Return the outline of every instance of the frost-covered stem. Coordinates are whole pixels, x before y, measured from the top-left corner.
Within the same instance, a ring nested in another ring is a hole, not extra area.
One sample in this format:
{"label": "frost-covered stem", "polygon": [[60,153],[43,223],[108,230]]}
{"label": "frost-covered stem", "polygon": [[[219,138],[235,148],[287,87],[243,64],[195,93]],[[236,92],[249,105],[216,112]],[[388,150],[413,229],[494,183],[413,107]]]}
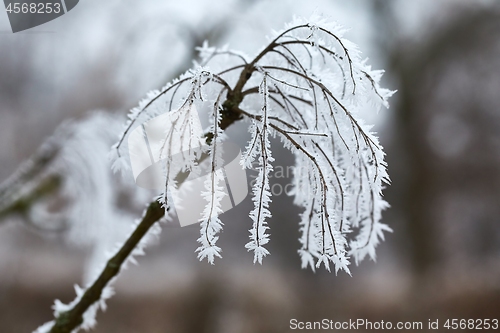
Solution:
{"label": "frost-covered stem", "polygon": [[11,214],[17,213],[20,214],[26,214],[34,203],[43,198],[54,193],[60,186],[62,181],[61,176],[57,175],[51,175],[41,181],[33,190],[26,194],[17,198],[13,201],[4,206],[0,207],[0,219]]}
{"label": "frost-covered stem", "polygon": [[[191,78],[186,78],[179,81],[168,87],[155,97],[138,112],[138,115],[146,111],[149,106],[162,96],[169,92],[171,89],[175,88],[179,86],[190,79]],[[133,125],[138,118],[139,117],[135,117],[135,118],[131,120],[124,132],[124,134],[127,134],[131,129]],[[119,149],[122,144],[124,139],[125,139],[125,135],[123,135],[120,139],[116,146],[116,147],[113,148],[116,149],[118,156],[120,156],[120,151]]]}
{"label": "frost-covered stem", "polygon": [[[165,211],[161,204],[156,201],[152,201],[149,206],[144,217],[132,234],[126,241],[120,249],[107,263],[100,275],[91,286],[86,291],[78,303],[70,310],[59,315],[49,333],[70,333],[82,323],[83,319],[83,315],[89,308],[93,304],[100,299],[102,291],[107,285],[119,272],[126,259],[152,226],[160,219],[164,216]],[[239,110],[238,106],[242,102],[233,95],[228,95],[221,116],[221,120],[218,126],[222,131],[237,120],[241,119],[240,113],[233,110]],[[213,133],[210,133],[206,135],[206,144],[210,144],[213,138]],[[180,183],[185,179],[185,175],[181,175]],[[227,105],[232,105],[228,109]],[[208,156],[203,155],[203,159]]]}
{"label": "frost-covered stem", "polygon": [[[61,177],[53,174],[43,178],[29,193],[23,193],[22,188],[44,173],[47,169],[48,165],[57,157],[61,147],[53,141],[45,144],[46,145],[41,152],[21,165],[16,173],[0,184],[0,218],[16,212],[20,213],[24,213],[30,208],[32,204],[40,198],[52,193],[58,188],[61,183]],[[64,139],[65,133],[59,135]]]}
{"label": "frost-covered stem", "polygon": [[[261,262],[263,257],[270,253],[263,247],[268,241],[266,218],[271,216],[267,206],[271,200],[268,177],[273,161],[268,138],[269,133],[278,135],[289,149],[298,153],[298,163],[310,168],[307,173],[299,174],[298,189],[313,190],[312,202],[306,193],[296,193],[299,205],[308,209],[303,213],[302,266],[319,267],[322,262],[329,271],[329,261],[334,262],[336,271],[342,269],[349,273],[349,247],[358,262],[368,254],[374,259],[376,246],[388,227],[380,223],[380,212],[388,205],[381,199],[382,181],[388,181],[382,149],[370,131],[356,116],[357,102],[365,103],[363,95],[373,89],[384,106],[391,92],[378,89],[379,73],[373,72],[360,60],[355,48],[347,41],[326,29],[306,23],[289,28],[277,36],[251,60],[231,51],[215,51],[205,62],[222,54],[240,58],[244,63],[221,71],[217,74],[201,68],[192,75],[175,81],[154,96],[150,96],[131,112],[131,118],[120,140],[114,147],[120,158],[119,148],[134,123],[154,115],[159,110],[152,110],[150,115],[146,110],[163,96],[170,97],[168,111],[172,111],[174,101],[183,101],[181,109],[197,101],[203,102],[202,86],[214,83],[219,92],[214,105],[214,125],[204,139],[212,149],[198,158],[204,159],[212,155],[212,177],[207,180],[205,196],[208,202],[201,227],[200,246],[196,251],[200,259],[207,258],[212,265],[214,256],[220,257],[216,234],[222,229],[222,223],[217,216],[221,212],[220,203],[224,193],[218,186],[224,176],[217,170],[220,148],[216,146],[224,130],[238,120],[246,116],[254,120],[254,137],[248,151],[249,160],[260,154],[260,182],[254,190],[255,209],[249,214],[254,223],[247,249],[255,251],[254,261]],[[139,225],[122,247],[108,262],[98,278],[75,302],[68,311],[60,312],[50,332],[71,332],[82,325],[85,312],[106,293],[105,287],[112,282],[131,253],[148,231],[164,214],[166,206],[156,202],[151,203]],[[258,92],[264,96],[263,115],[256,115],[239,108],[245,97]],[[336,77],[327,69],[323,76],[313,64],[313,56],[322,57],[325,67],[327,55],[339,68],[339,83],[331,82]],[[263,86],[244,88],[256,72],[264,75]],[[189,81],[193,84],[186,98],[175,98],[181,86]],[[313,36],[318,30],[340,44],[341,49]],[[311,34],[305,40],[287,34],[298,29],[309,29]],[[344,234],[351,232],[350,225],[360,229],[360,233],[349,245]],[[306,68],[294,45],[305,50],[310,59],[310,67]],[[221,76],[237,70],[235,84]],[[177,174],[178,185],[187,178],[187,171]],[[288,66],[282,66],[268,55],[274,55]],[[352,91],[346,100],[346,89],[352,80]],[[359,188],[356,194],[355,182],[359,182]],[[359,178],[354,172],[359,165]],[[319,260],[314,266],[314,256]],[[163,145],[171,143],[165,139]],[[351,207],[355,196],[355,207]],[[190,139],[195,136],[191,130]],[[182,127],[189,126],[186,121]]]}
{"label": "frost-covered stem", "polygon": [[214,214],[215,207],[216,203],[215,195],[216,195],[216,179],[215,175],[217,168],[217,150],[217,146],[219,130],[219,99],[223,91],[222,90],[214,106],[214,127],[212,144],[211,159],[211,205],[210,209],[209,218],[206,223],[205,236],[208,244],[211,248],[213,245],[211,239],[210,241],[208,230],[210,226],[210,222]]}
{"label": "frost-covered stem", "polygon": [[[28,214],[33,205],[41,199],[53,194],[60,188],[64,180],[62,175],[47,172],[49,165],[56,159],[60,152],[61,148],[56,139],[51,139],[43,145],[41,151],[20,166],[17,172],[0,184],[0,222],[5,221],[4,218],[12,214],[21,214],[28,218]],[[58,134],[54,137],[62,141],[69,137],[69,133],[63,132]],[[24,191],[28,185],[30,190]],[[32,221],[27,219],[28,223]]]}
{"label": "frost-covered stem", "polygon": [[153,225],[164,216],[165,211],[161,204],[154,200],[149,206],[142,220],[134,231],[119,250],[107,263],[100,275],[94,282],[85,292],[78,303],[70,310],[61,314],[57,317],[54,325],[49,333],[70,333],[83,322],[83,315],[89,308],[89,307],[100,299],[102,291],[113,278],[119,273],[122,266],[133,250]]}
{"label": "frost-covered stem", "polygon": [[[316,158],[307,151],[304,146],[300,144],[295,140],[285,131],[277,126],[273,124],[269,124],[272,128],[278,132],[284,137],[296,148],[308,157],[314,165],[319,175],[321,184],[322,191],[321,215],[326,221],[332,241],[333,246],[335,255],[338,255],[336,247],[335,240],[331,226],[328,222],[329,220],[329,216],[326,207],[326,190],[328,189],[323,172],[318,163]],[[263,122],[262,117],[256,116],[249,113],[243,110],[240,110],[241,113],[249,117]],[[324,246],[325,239],[324,234],[325,234],[324,223],[325,221],[322,221],[322,230],[323,254],[325,253]]]}

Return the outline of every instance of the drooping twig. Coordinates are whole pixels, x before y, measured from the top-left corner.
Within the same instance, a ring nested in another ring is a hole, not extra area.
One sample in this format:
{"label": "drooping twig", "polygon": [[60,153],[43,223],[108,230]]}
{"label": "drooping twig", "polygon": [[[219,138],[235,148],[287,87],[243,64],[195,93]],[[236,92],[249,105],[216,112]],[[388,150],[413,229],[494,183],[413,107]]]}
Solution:
{"label": "drooping twig", "polygon": [[[347,242],[344,235],[349,228],[349,220],[344,218],[345,198],[351,187],[343,182],[346,167],[339,163],[349,163],[353,155],[360,153],[360,145],[369,153],[368,162],[360,158],[359,167],[363,166],[368,185],[379,181],[378,168],[384,160],[379,161],[374,151],[380,152],[378,144],[363,128],[345,104],[344,98],[347,76],[339,62],[345,59],[328,48],[309,39],[317,28],[307,23],[289,28],[275,38],[250,62],[238,54],[214,51],[208,60],[226,55],[237,56],[245,63],[221,71],[216,74],[207,72],[202,68],[196,75],[183,78],[164,89],[136,111],[122,137],[114,147],[120,157],[119,148],[141,114],[146,115],[146,110],[163,96],[170,96],[168,111],[172,111],[174,99],[181,85],[191,80],[192,88],[190,94],[184,99],[181,108],[197,99],[204,101],[200,88],[210,82],[218,83],[219,94],[215,104],[215,131],[225,129],[245,116],[262,123],[263,133],[257,133],[260,141],[264,169],[268,168],[266,148],[263,134],[269,125],[269,133],[277,133],[288,147],[294,148],[305,157],[313,171],[309,175],[318,181],[313,188],[315,196],[308,208],[308,220],[304,249],[318,258],[317,267],[323,262],[328,270],[328,260],[334,261],[337,271],[340,267],[349,273],[346,255]],[[104,289],[117,275],[133,250],[156,222],[164,215],[166,206],[154,201],[149,206],[140,223],[116,254],[109,260],[97,279],[75,302],[68,311],[60,313],[51,329],[50,333],[70,333],[82,324],[85,312],[100,299]],[[339,64],[343,86],[341,98],[337,97],[320,77],[312,72],[314,48],[318,51],[326,65],[325,51]],[[255,115],[240,108],[244,99],[259,92],[258,87],[244,89],[254,74],[264,76],[264,80],[268,77],[274,83],[265,89],[265,116]],[[353,62],[346,47],[341,39],[319,27],[320,32],[328,34],[339,44],[344,52],[353,87],[352,95],[356,94],[356,86]],[[378,194],[372,188],[369,200],[371,225],[366,230],[367,238],[365,247],[372,243],[372,236],[376,237],[374,195]],[[324,147],[331,148],[335,154],[334,136],[343,142],[346,148],[345,158],[333,161]],[[294,43],[305,49],[311,60],[310,68],[306,69],[292,51]],[[283,43],[280,38],[288,38],[288,33],[300,29],[311,29],[311,35],[305,40],[296,39]],[[277,54],[281,60],[285,59],[288,67],[264,62],[272,54]],[[263,245],[258,236],[263,229],[263,221],[258,217],[255,228],[256,247]],[[215,146],[218,132],[205,134],[206,144]],[[268,106],[271,112],[271,104],[283,110],[285,117],[280,117],[279,113],[267,116]],[[225,80],[222,76],[237,70],[238,80]],[[212,155],[212,207],[214,201],[214,181],[215,163]],[[177,177],[178,185],[187,179],[188,172],[183,171]],[[376,85],[367,72],[362,72],[370,84],[376,90]],[[344,127],[337,126],[336,116],[345,118]],[[373,178],[368,172],[366,163],[374,164]],[[324,137],[331,137],[332,147],[325,145]],[[257,217],[263,211],[264,205],[257,205]],[[291,76],[290,82],[279,78],[283,74]],[[311,252],[316,237],[321,244]],[[358,193],[356,200],[356,211],[361,200]],[[354,136],[352,141],[346,141],[346,134]],[[363,190],[361,174],[359,191]],[[213,247],[212,241],[207,238],[207,244]],[[311,117],[306,117],[306,111],[311,111]],[[321,101],[324,109],[330,113],[320,110]],[[262,180],[265,185],[267,179],[263,175]],[[261,201],[264,196],[262,191],[259,196]],[[212,216],[213,206],[208,215]],[[227,83],[236,81],[233,86]],[[205,153],[201,158],[208,158]]]}
{"label": "drooping twig", "polygon": [[[152,226],[164,216],[165,210],[159,202],[153,201],[149,206],[143,218],[137,227],[114,256],[109,260],[97,279],[94,282],[85,292],[78,302],[69,310],[61,314],[56,318],[53,326],[49,332],[52,333],[70,333],[82,324],[84,314],[93,304],[99,300],[104,289],[114,277],[116,277],[126,260],[133,250]],[[236,96],[241,96],[241,90],[235,94],[231,95],[231,99],[228,97],[223,105],[222,117],[219,125],[221,129],[225,129],[233,123],[241,118],[238,107],[241,102],[236,100]],[[214,136],[210,133],[206,135],[206,144],[210,144]],[[179,175],[177,180],[183,181],[188,177],[185,172]],[[204,154],[200,159],[204,159],[208,156]],[[239,86],[243,87],[244,83]],[[164,91],[159,94],[164,94]]]}

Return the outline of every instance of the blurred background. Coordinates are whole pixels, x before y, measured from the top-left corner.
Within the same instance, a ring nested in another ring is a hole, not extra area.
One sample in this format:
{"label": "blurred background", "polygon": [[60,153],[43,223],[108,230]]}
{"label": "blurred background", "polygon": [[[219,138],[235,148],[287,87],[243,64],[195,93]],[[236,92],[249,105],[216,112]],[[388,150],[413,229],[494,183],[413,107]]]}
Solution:
{"label": "blurred background", "polygon": [[[422,321],[426,329],[428,320],[500,318],[500,7],[498,1],[440,0],[271,1],[225,0],[208,2],[200,0],[168,1],[86,0],[58,20],[12,35],[5,10],[0,15],[0,182],[9,178],[25,160],[37,153],[42,142],[52,135],[61,123],[73,119],[69,132],[88,134],[80,125],[98,117],[104,128],[123,124],[126,114],[149,90],[158,88],[189,68],[197,57],[194,48],[206,40],[217,46],[226,45],[251,55],[263,46],[272,29],[278,30],[295,15],[308,17],[315,11],[351,29],[345,36],[357,44],[374,68],[386,69],[382,86],[399,91],[391,100],[391,109],[366,114],[367,122],[373,122],[386,152],[392,184],[383,192],[391,206],[382,219],[394,230],[379,247],[377,262],[365,261],[359,267],[351,266],[353,277],[300,269],[298,232],[299,210],[285,194],[275,195],[272,205],[270,255],[261,266],[252,264],[253,255],[244,248],[248,236],[250,199],[221,217],[226,226],[219,242],[224,256],[213,267],[196,259],[198,226],[182,228],[165,224],[158,243],[148,248],[147,255],[121,274],[107,312],[98,314],[97,332],[143,333],[186,332],[290,332],[289,320],[314,321],[326,318],[341,322],[360,318],[375,321]],[[89,224],[75,228],[61,217],[63,228],[36,222],[39,211],[29,207],[0,210],[0,333],[29,332],[52,318],[51,306],[56,298],[69,303],[74,297],[73,284],[82,284],[86,268],[101,250],[98,236],[79,242],[82,230],[96,230]],[[135,194],[136,188],[122,185],[110,205],[126,219],[139,216],[143,206],[124,204],[130,196],[145,203],[152,197],[149,193]],[[285,168],[293,164],[293,157],[284,150],[275,150],[276,164]],[[234,124],[227,133],[237,139],[246,124]],[[65,197],[50,193],[54,211]],[[273,179],[284,188],[292,179],[286,176]],[[68,139],[71,149],[78,152],[81,141]],[[106,236],[115,234],[113,227],[107,225]],[[97,117],[91,110],[102,110]]]}

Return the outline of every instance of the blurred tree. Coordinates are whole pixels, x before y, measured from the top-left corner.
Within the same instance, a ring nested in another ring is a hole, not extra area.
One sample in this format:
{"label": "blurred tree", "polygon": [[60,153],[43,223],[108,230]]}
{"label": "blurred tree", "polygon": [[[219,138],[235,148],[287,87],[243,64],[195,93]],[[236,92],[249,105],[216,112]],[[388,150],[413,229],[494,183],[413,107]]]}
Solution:
{"label": "blurred tree", "polygon": [[[398,138],[389,147],[389,162],[394,168],[393,179],[401,180],[401,184],[395,184],[388,192],[389,198],[393,198],[397,208],[401,202],[401,212],[407,221],[407,232],[413,269],[417,276],[422,276],[440,266],[442,271],[450,262],[462,262],[463,266],[479,262],[481,256],[494,256],[499,250],[500,239],[498,221],[500,211],[497,202],[500,192],[499,172],[500,168],[499,138],[500,115],[496,109],[500,101],[498,91],[500,84],[498,76],[500,69],[499,45],[500,35],[500,11],[491,10],[460,11],[436,33],[426,35],[421,41],[393,47],[391,53],[391,73],[398,83],[398,96],[394,138]],[[386,9],[385,16],[390,15],[390,10]],[[389,23],[385,31],[392,30]],[[394,195],[399,190],[403,196]]]}

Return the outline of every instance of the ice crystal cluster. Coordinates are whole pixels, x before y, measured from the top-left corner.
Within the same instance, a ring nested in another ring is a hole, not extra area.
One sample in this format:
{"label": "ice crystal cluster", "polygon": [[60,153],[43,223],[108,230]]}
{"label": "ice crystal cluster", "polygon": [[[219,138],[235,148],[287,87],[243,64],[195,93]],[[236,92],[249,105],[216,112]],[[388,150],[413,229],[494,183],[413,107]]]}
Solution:
{"label": "ice crystal cluster", "polygon": [[[189,124],[189,114],[194,107],[209,116],[210,124],[204,131],[185,130],[192,140],[181,139],[183,151],[191,151],[190,143],[205,142],[213,173],[205,183],[206,208],[201,218],[198,257],[213,263],[215,257],[221,257],[221,250],[217,245],[218,235],[223,226],[219,218],[224,177],[220,170],[221,143],[228,140],[223,131],[226,127],[242,118],[248,123],[250,139],[241,158],[241,165],[248,168],[258,162],[258,177],[252,192],[254,207],[249,214],[252,224],[247,249],[254,252],[254,262],[261,262],[268,253],[266,246],[270,240],[268,220],[271,216],[269,205],[272,199],[269,181],[274,162],[270,137],[276,137],[295,155],[294,202],[303,209],[300,219],[300,253],[303,268],[310,267],[314,270],[322,265],[327,269],[343,270],[348,273],[351,256],[358,262],[368,256],[375,260],[375,249],[390,227],[380,222],[382,210],[388,206],[382,197],[383,184],[389,182],[383,150],[375,135],[359,116],[361,110],[372,109],[374,113],[382,106],[388,107],[387,100],[394,92],[378,87],[382,72],[372,70],[355,45],[343,37],[345,30],[337,25],[316,17],[309,20],[296,19],[281,31],[275,32],[266,45],[253,57],[229,49],[210,47],[206,44],[199,48],[201,60],[190,70],[158,91],[153,91],[131,112],[123,134],[112,149],[114,168],[124,170],[129,166],[127,137],[133,129],[148,120],[167,112],[178,112],[180,121]],[[171,174],[171,167],[165,161],[161,200],[168,206],[168,188],[175,188],[179,185]],[[179,171],[191,171],[199,161],[201,154],[187,154]],[[173,138],[166,132],[160,150],[151,153],[161,155]]]}

